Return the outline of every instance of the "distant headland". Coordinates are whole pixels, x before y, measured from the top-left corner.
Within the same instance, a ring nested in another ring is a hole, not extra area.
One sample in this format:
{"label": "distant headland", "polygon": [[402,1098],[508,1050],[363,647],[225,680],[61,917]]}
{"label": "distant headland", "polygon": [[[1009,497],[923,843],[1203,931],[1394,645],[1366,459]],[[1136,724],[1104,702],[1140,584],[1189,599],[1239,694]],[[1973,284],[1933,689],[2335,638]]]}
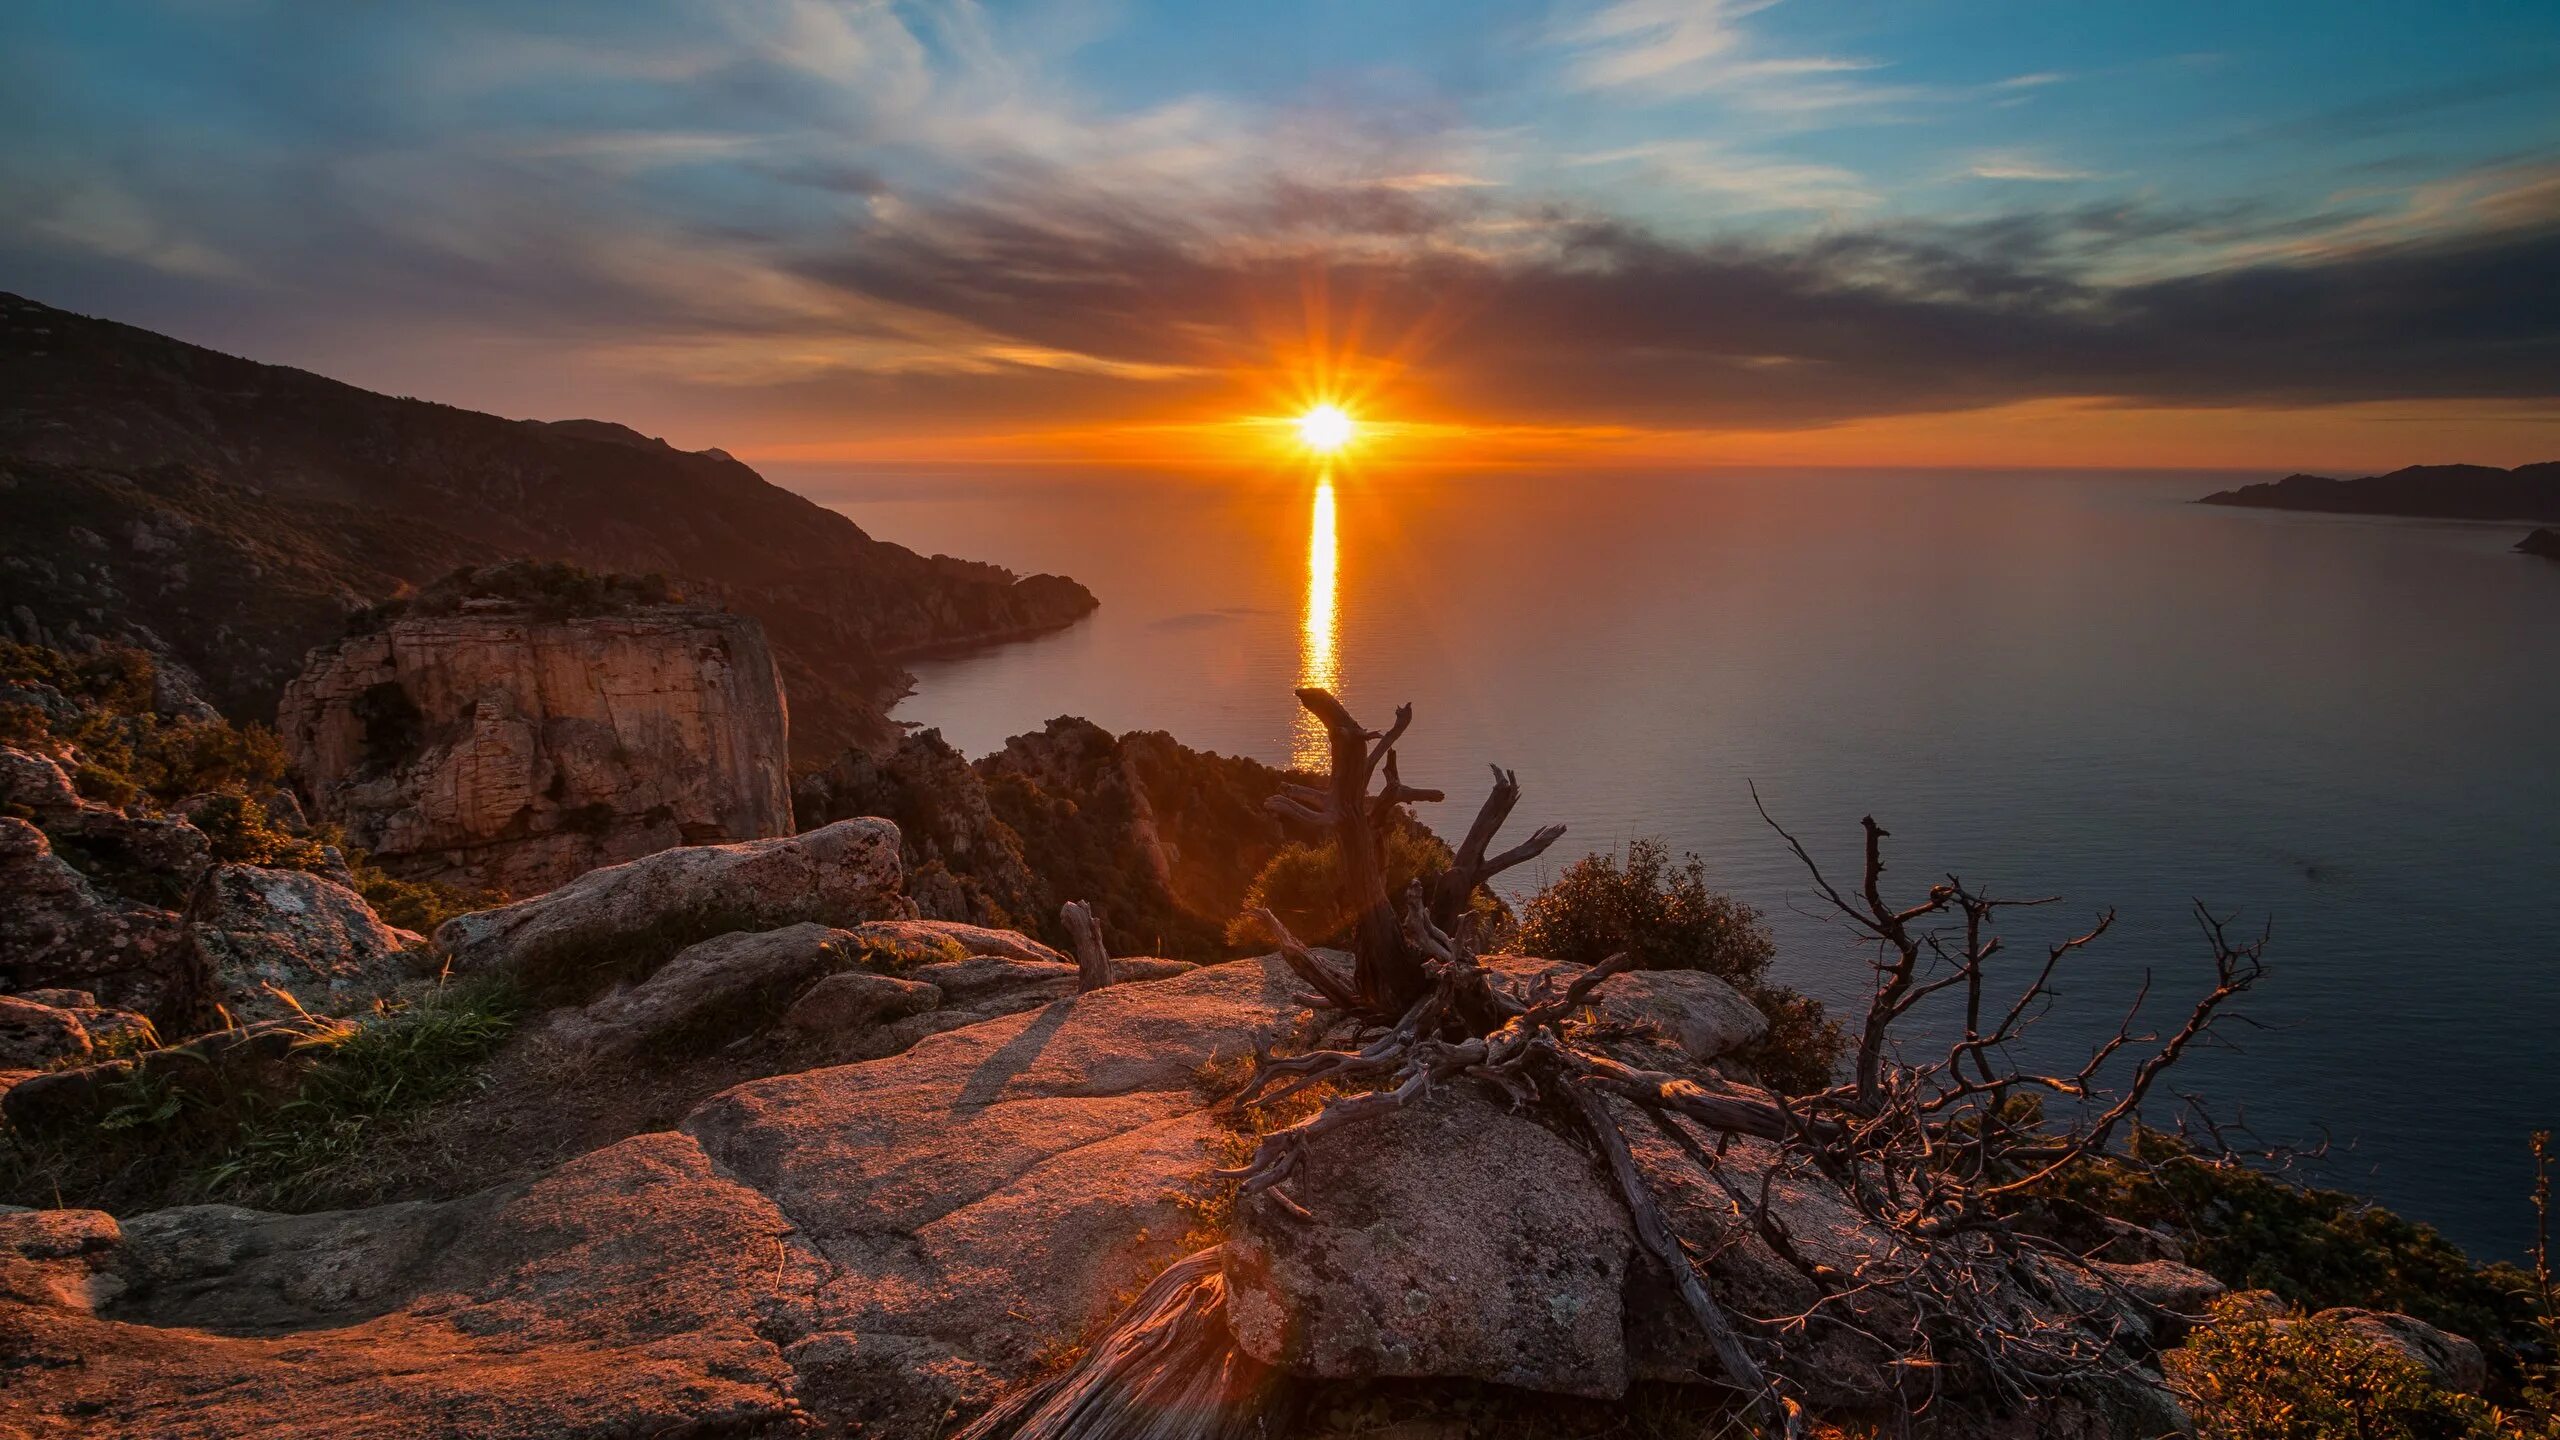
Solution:
{"label": "distant headland", "polygon": [[2450,519],[2560,521],[2560,461],[2523,465],[2510,470],[2474,465],[2414,465],[2380,475],[2345,480],[2296,473],[2274,482],[2247,485],[2201,497],[2202,504],[2312,512]]}

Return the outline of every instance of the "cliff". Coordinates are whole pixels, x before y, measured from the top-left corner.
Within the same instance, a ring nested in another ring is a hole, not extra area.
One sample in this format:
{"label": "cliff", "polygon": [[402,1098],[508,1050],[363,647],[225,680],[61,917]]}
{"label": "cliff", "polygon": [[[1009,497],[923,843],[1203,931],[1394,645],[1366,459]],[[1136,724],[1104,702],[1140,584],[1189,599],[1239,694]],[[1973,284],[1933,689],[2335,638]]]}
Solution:
{"label": "cliff", "polygon": [[553,615],[526,601],[484,595],[394,615],[376,629],[314,652],[280,704],[279,730],[321,817],[343,825],[350,840],[392,873],[517,895],[551,889],[587,871],[680,845],[767,838],[791,832],[786,701],[762,627],[750,618],[691,605],[622,603],[595,614]]}
{"label": "cliff", "polygon": [[2511,470],[2469,465],[2411,466],[2382,475],[2346,480],[2297,473],[2275,482],[2252,484],[2202,497],[2203,504],[2313,512],[2481,520],[2560,520],[2560,461],[2524,465]]}
{"label": "cliff", "polygon": [[1034,633],[1077,620],[1096,603],[1075,581],[908,550],[873,538],[845,517],[774,485],[720,451],[684,452],[607,421],[524,422],[365,391],[301,371],[238,359],[137,329],[0,294],[0,620],[28,643],[133,642],[209,678],[211,699],[235,718],[264,719],[306,650],[337,638],[347,612],[469,564],[528,558],[683,578],[689,593],[761,621],[792,696],[800,754],[814,762],[891,735],[881,707],[909,681],[899,657]]}

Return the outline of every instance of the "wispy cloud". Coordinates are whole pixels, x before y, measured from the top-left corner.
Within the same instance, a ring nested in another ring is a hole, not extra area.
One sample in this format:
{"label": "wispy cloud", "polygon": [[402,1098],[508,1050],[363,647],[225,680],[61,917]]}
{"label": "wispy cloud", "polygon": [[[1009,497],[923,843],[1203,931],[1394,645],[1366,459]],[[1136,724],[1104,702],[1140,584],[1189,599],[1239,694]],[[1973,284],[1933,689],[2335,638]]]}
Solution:
{"label": "wispy cloud", "polygon": [[1879,85],[1862,77],[1883,67],[1880,62],[1856,57],[1769,53],[1741,23],[1779,0],[1610,0],[1596,9],[1557,24],[1551,38],[1568,52],[1567,83],[1586,90],[1622,91],[1651,97],[1714,95],[1719,101],[1743,109],[1777,113],[1806,114],[1885,104],[1924,93],[1913,87]]}
{"label": "wispy cloud", "polygon": [[2007,181],[2036,182],[2072,182],[2095,179],[2095,172],[2051,163],[2024,151],[2009,150],[1978,153],[1969,161],[1964,172],[1974,178]]}

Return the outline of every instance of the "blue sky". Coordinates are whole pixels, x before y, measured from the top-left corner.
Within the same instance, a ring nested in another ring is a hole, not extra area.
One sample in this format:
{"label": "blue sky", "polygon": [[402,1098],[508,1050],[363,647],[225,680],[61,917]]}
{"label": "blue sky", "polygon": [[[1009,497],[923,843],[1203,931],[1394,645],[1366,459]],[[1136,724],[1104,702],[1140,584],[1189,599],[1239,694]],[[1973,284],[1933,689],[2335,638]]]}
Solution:
{"label": "blue sky", "polygon": [[2270,437],[2314,413],[2419,415],[2501,452],[2546,443],[2560,371],[2560,6],[2541,4],[2055,4],[1863,0],[1224,4],[857,4],[810,0],[355,4],[244,0],[21,0],[0,13],[0,288],[384,388],[519,414],[605,413],[703,445],[854,450],[1175,420],[1253,404],[1314,345],[1418,414],[1489,418],[1557,434],[1833,431],[2053,406],[2177,416],[2265,414]]}

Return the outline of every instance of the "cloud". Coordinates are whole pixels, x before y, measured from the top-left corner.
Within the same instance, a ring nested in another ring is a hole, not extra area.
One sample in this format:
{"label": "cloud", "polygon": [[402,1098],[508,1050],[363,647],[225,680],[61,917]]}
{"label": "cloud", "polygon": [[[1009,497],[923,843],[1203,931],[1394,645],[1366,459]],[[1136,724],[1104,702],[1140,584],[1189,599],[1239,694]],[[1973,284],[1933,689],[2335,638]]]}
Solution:
{"label": "cloud", "polygon": [[1567,83],[1583,90],[1627,92],[1656,98],[1708,95],[1741,110],[1804,115],[1879,105],[1924,94],[1915,88],[1878,85],[1859,77],[1882,67],[1878,62],[1852,57],[1765,54],[1740,22],[1775,5],[1779,0],[1612,0],[1555,27],[1551,39],[1568,52]]}
{"label": "cloud", "polygon": [[2012,150],[1980,153],[1967,166],[1966,173],[1975,178],[1995,180],[2033,182],[2072,182],[2096,178],[2094,172],[2052,164],[2025,152]]}
{"label": "cloud", "polygon": [[[332,67],[291,64],[301,89],[225,59],[217,43],[296,56],[282,31],[206,32],[209,62],[182,71],[231,131],[101,103],[76,63],[16,66],[0,90],[0,121],[30,142],[0,151],[0,265],[69,280],[57,299],[155,297],[134,320],[209,339],[291,332],[265,353],[387,387],[520,413],[614,413],[725,445],[808,443],[873,431],[1190,422],[1237,412],[1317,355],[1442,418],[1497,416],[1564,435],[1643,427],[1795,427],[2068,398],[2193,407],[2464,397],[2548,402],[2560,389],[2560,169],[2539,160],[2286,208],[2271,199],[2175,204],[2031,184],[2101,179],[2023,147],[1933,158],[1936,171],[2016,183],[1964,218],[1914,219],[1848,166],[1754,149],[1749,128],[1563,147],[1433,111],[1183,93],[1116,107],[1076,90],[965,3],[842,6],[810,0],[635,0],[540,17],[491,3],[399,12],[396,26],[331,38]],[[1765,5],[1613,0],[1543,35],[1573,84],[1648,101],[1713,85],[1713,103],[1785,125],[1899,95],[1855,61],[1771,52],[1744,28]],[[2056,80],[2037,73],[1987,87],[2024,94]]]}

